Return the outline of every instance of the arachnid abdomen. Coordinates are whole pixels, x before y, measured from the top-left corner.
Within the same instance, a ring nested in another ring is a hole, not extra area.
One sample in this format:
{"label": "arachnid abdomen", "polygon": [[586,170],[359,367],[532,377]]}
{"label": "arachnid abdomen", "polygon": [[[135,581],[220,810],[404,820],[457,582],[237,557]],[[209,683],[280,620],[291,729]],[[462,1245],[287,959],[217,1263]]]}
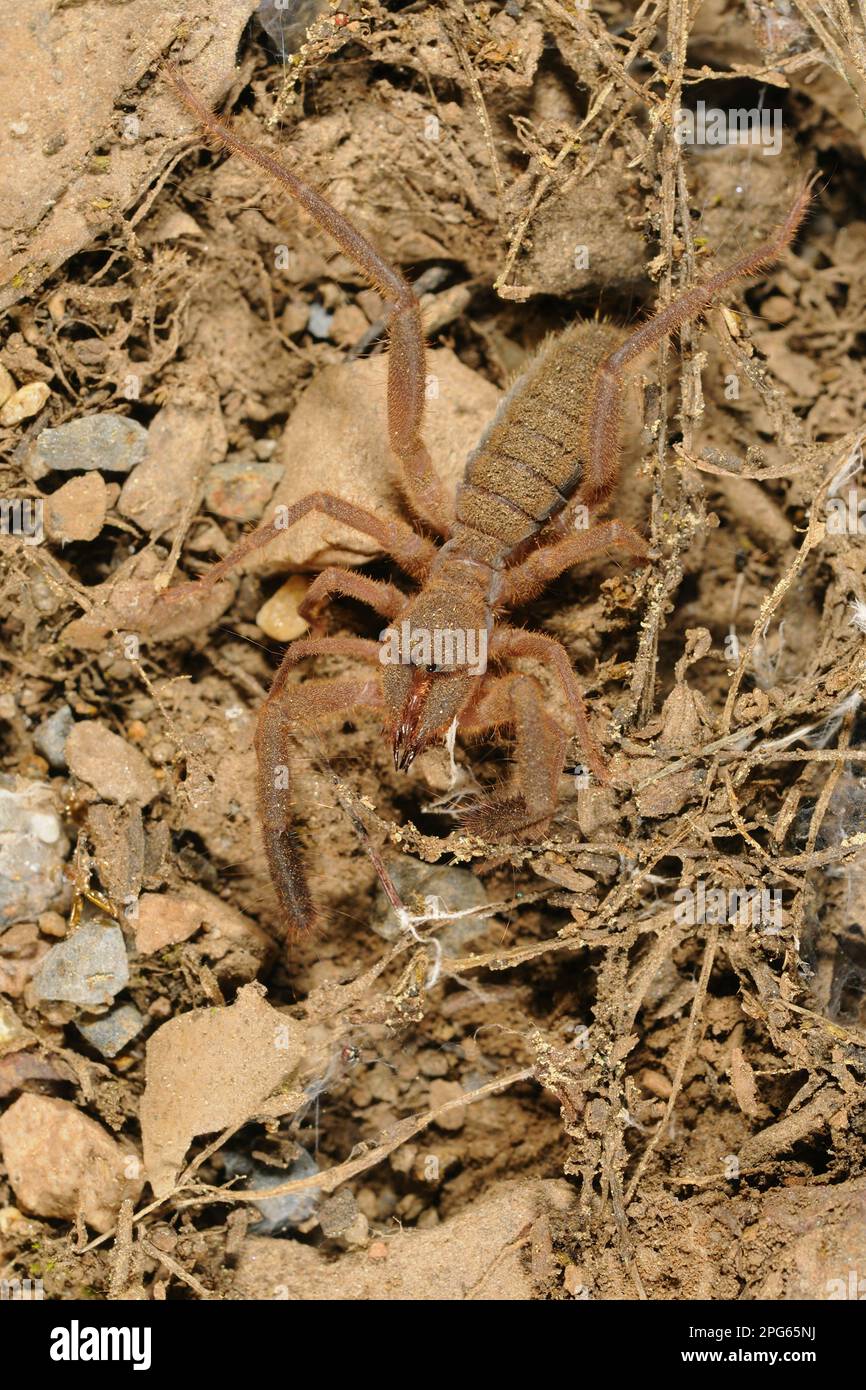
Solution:
{"label": "arachnid abdomen", "polygon": [[583,456],[590,397],[602,361],[624,341],[625,330],[605,322],[580,322],[543,346],[528,372],[519,379],[505,397],[492,424],[468,462],[457,500],[457,535],[462,526],[471,534],[461,541],[467,550],[483,551],[488,563],[498,562],[558,513],[579,488],[583,477]]}

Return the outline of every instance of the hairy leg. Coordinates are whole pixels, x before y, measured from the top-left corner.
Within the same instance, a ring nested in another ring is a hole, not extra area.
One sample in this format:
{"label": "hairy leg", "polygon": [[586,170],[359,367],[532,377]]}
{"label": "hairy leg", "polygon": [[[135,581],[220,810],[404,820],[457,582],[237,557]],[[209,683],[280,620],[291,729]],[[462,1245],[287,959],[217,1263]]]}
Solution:
{"label": "hairy leg", "polygon": [[250,554],[266,546],[309,513],[317,511],[343,523],[372,538],[413,578],[422,580],[436,552],[436,544],[416,533],[406,522],[396,518],[382,518],[367,510],[327,492],[316,492],[309,495],[291,506],[279,509],[274,520],[264,523],[244,537],[228,556],[215,564],[198,580],[179,585],[162,593],[161,602],[168,604],[184,602],[205,592],[234,569]]}
{"label": "hairy leg", "polygon": [[332,597],[337,594],[353,598],[367,605],[383,617],[392,621],[406,604],[406,596],[395,585],[375,580],[348,570],[330,566],[318,573],[298,609],[299,615],[310,623],[311,632],[315,634],[322,628],[322,611]]}
{"label": "hairy leg", "polygon": [[302,657],[327,652],[377,659],[379,647],[374,643],[362,644],[371,651],[361,651],[359,642],[350,647],[350,639],[325,639],[318,642],[309,641],[294,643],[287,653],[259,715],[255,739],[258,768],[258,800],[265,850],[273,885],[292,932],[296,934],[312,930],[317,916],[308,885],[304,862],[293,825],[294,801],[291,780],[291,746],[294,740],[318,721],[345,717],[358,709],[380,709],[384,706],[379,674],[341,679],[316,679],[295,685],[286,683],[289,671]]}
{"label": "hairy leg", "polygon": [[499,838],[510,833],[527,832],[536,835],[543,834],[556,808],[558,783],[564,765],[568,740],[566,734],[544,708],[544,693],[535,678],[520,674],[512,674],[490,680],[476,704],[461,721],[461,731],[471,734],[509,727],[514,737],[514,773],[509,782],[470,808],[463,818],[464,825],[471,831],[489,838]]}
{"label": "hairy leg", "polygon": [[588,764],[599,782],[608,786],[610,780],[601,746],[590,728],[583,695],[573,671],[566,651],[558,641],[542,634],[504,627],[495,629],[489,648],[489,658],[497,660],[512,656],[527,656],[538,660],[555,674],[565,692],[575,721],[576,731]]}
{"label": "hairy leg", "polygon": [[583,502],[594,508],[600,506],[615,486],[619,470],[619,440],[622,405],[629,365],[644,352],[684,325],[700,317],[728,287],[750,278],[777,261],[796,236],[811,203],[813,178],[801,185],[782,223],[768,239],[681,293],[637,327],[599,366],[591,392],[584,449],[584,473],[578,495]]}
{"label": "hairy leg", "polygon": [[300,204],[356,265],[389,306],[388,330],[390,338],[387,403],[389,433],[392,450],[402,465],[406,497],[414,512],[438,534],[448,534],[447,520],[452,512],[421,435],[426,387],[425,344],[419,303],[408,281],[323,195],[270,154],[242,138],[216,116],[169,63],[163,70],[176,95],[209,137],[261,171]]}
{"label": "hairy leg", "polygon": [[649,553],[647,544],[633,528],[617,520],[609,520],[588,529],[576,532],[547,546],[542,545],[519,564],[505,573],[498,603],[503,608],[517,607],[529,601],[563,571],[612,547],[621,547],[637,559],[645,560]]}

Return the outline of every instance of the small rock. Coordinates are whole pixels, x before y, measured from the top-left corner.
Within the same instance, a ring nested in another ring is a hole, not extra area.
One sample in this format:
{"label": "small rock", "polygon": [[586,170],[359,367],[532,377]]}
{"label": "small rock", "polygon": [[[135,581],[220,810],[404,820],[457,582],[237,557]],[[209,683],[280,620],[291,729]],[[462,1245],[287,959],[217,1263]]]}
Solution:
{"label": "small rock", "polygon": [[360,308],[354,304],[340,305],[334,312],[331,328],[331,336],[336,343],[342,346],[355,343],[364,333],[369,326],[366,317]]}
{"label": "small rock", "polygon": [[65,743],[73,723],[73,715],[70,706],[64,703],[51,715],[39,724],[33,735],[34,748],[45,758],[52,769],[59,771],[65,771],[67,767],[65,751]]}
{"label": "small rock", "polygon": [[49,1001],[64,1001],[82,1005],[108,1004],[126,985],[130,976],[123,932],[116,926],[104,927],[96,923],[85,923],[72,934],[49,949],[34,980],[34,987],[37,998]]}
{"label": "small rock", "polygon": [[[244,1123],[252,1114],[261,1112],[270,1094],[296,1074],[302,1060],[305,1031],[302,1024],[268,1005],[262,987],[253,984],[242,987],[233,1006],[191,1010],[165,1023],[148,1039],[146,1058],[146,1086],[139,1110],[147,1175],[157,1198],[170,1192],[192,1138]],[[277,1108],[282,1114],[302,1104],[302,1094],[281,1092]]]}
{"label": "small rock", "polygon": [[256,616],[256,623],[268,637],[281,642],[294,640],[308,630],[309,623],[299,615],[298,608],[306,594],[309,586],[307,581],[302,575],[293,575],[261,606]]}
{"label": "small rock", "polygon": [[41,940],[36,924],[28,922],[19,922],[4,931],[2,938],[2,953],[0,957],[0,992],[14,998],[22,997],[29,982],[38,969],[42,960],[47,954],[50,948],[47,942]]}
{"label": "small rock", "polygon": [[16,391],[16,383],[6,367],[0,364],[0,407],[2,407],[6,402]]}
{"label": "small rock", "polygon": [[98,1017],[77,1020],[75,1026],[88,1043],[104,1056],[111,1058],[117,1055],[141,1032],[146,1020],[133,1003],[125,1003]]}
{"label": "small rock", "polygon": [[0,926],[31,920],[50,907],[64,887],[63,867],[68,844],[56,808],[53,790],[44,783],[0,775]]}
{"label": "small rock", "polygon": [[13,1190],[20,1207],[37,1216],[73,1221],[80,1210],[87,1224],[100,1233],[112,1229],[122,1200],[137,1201],[142,1191],[141,1164],[135,1152],[118,1144],[100,1124],[80,1112],[71,1102],[25,1093],[0,1116],[0,1147]]}
{"label": "small rock", "polygon": [[[457,1082],[436,1079],[430,1084],[429,1095],[430,1108],[434,1110],[451,1101],[457,1100],[464,1095],[462,1086]],[[459,1131],[465,1123],[465,1106],[458,1106],[439,1117],[434,1122],[440,1130],[452,1132]]]}
{"label": "small rock", "polygon": [[16,425],[40,412],[47,402],[51,393],[45,382],[32,382],[21,387],[11,395],[0,409],[0,425],[7,427]]}
{"label": "small rock", "polygon": [[141,895],[138,901],[136,915],[134,920],[137,950],[141,953],[147,955],[187,939],[195,933],[203,923],[204,915],[201,906],[189,899],[174,893],[154,893],[148,892]]}
{"label": "small rock", "polygon": [[764,300],[761,306],[761,316],[767,322],[782,325],[789,322],[796,312],[793,303],[786,296],[777,294],[770,296]]}
{"label": "small rock", "polygon": [[310,306],[307,323],[308,330],[313,337],[319,340],[328,339],[333,321],[333,315],[321,303],[315,302]]}
{"label": "small rock", "polygon": [[323,1203],[319,1212],[319,1221],[323,1234],[327,1240],[335,1241],[345,1250],[362,1248],[368,1243],[369,1225],[367,1218],[358,1208],[354,1194],[346,1187]]}
{"label": "small rock", "polygon": [[[488,906],[486,889],[476,875],[464,868],[425,864],[402,855],[387,854],[386,866],[398,893],[411,912],[424,912],[424,899],[436,898],[442,911],[457,912]],[[444,923],[436,929],[437,938],[448,955],[459,954],[465,945],[489,929],[491,918],[474,916]],[[381,886],[377,890],[371,924],[376,932],[387,940],[395,940],[400,936],[401,930],[393,909]]]}
{"label": "small rock", "polygon": [[441,1078],[447,1076],[449,1069],[449,1060],[447,1054],[442,1049],[424,1049],[417,1054],[417,1061],[421,1074],[429,1078]]}
{"label": "small rock", "polygon": [[[258,1235],[273,1236],[299,1226],[310,1218],[315,1211],[320,1195],[318,1187],[294,1194],[287,1194],[254,1203],[261,1214],[261,1219],[250,1226],[250,1231]],[[278,1169],[255,1162],[252,1158],[230,1151],[224,1153],[225,1170],[228,1177],[246,1176],[249,1180],[248,1187],[259,1190],[280,1186],[286,1182],[313,1176],[320,1171],[316,1161],[302,1148],[299,1155],[288,1169]]]}
{"label": "small rock", "polygon": [[68,767],[72,774],[92,787],[106,800],[120,804],[131,802],[144,806],[154,799],[159,789],[155,776],[146,756],[113,732],[101,721],[89,720],[75,723],[68,736],[65,748]]}
{"label": "small rock", "polygon": [[209,466],[218,461],[225,451],[226,442],[222,418],[217,408],[196,410],[185,407],[168,405],[161,410],[150,426],[146,456],[125,481],[116,509],[150,535],[159,535],[176,526],[187,506],[196,503],[201,494],[203,479]]}
{"label": "small rock", "polygon": [[199,906],[204,929],[196,945],[206,959],[213,963],[214,972],[220,984],[234,985],[238,982],[247,983],[270,967],[278,951],[277,943],[256,923],[228,903],[196,885],[190,884],[185,887],[185,896]]}
{"label": "small rock", "polygon": [[277,484],[282,479],[283,469],[279,464],[235,461],[228,461],[216,465],[210,470],[205,481],[204,500],[208,509],[216,515],[240,521],[257,521],[261,516]]}
{"label": "small rock", "polygon": [[146,839],[141,807],[134,803],[121,806],[98,802],[88,807],[85,822],[85,827],[93,849],[94,860],[104,889],[113,902],[124,905],[125,914],[130,920],[137,909],[139,895],[145,873]]}
{"label": "small rock", "polygon": [[59,1059],[45,1056],[30,1046],[24,1049],[0,1057],[0,1100],[24,1090],[38,1089],[33,1083],[76,1082],[75,1072]]}
{"label": "small rock", "polygon": [[31,1036],[27,1029],[21,1024],[15,1012],[7,1002],[0,998],[0,1057],[23,1048],[31,1040]]}
{"label": "small rock", "polygon": [[104,524],[108,505],[107,487],[100,473],[95,471],[71,479],[45,501],[48,538],[64,542],[93,540],[99,535]]}
{"label": "small rock", "polygon": [[176,240],[187,236],[200,238],[204,236],[204,232],[189,214],[178,208],[169,208],[146,230],[146,239],[148,243],[157,243]]}
{"label": "small rock", "polygon": [[283,334],[288,337],[296,336],[306,330],[308,319],[308,307],[305,302],[297,300],[289,300],[281,316],[280,325]]}
{"label": "small rock", "polygon": [[40,933],[44,935],[62,939],[67,935],[68,928],[66,920],[61,914],[55,911],[47,911],[40,914],[37,920]]}
{"label": "small rock", "polygon": [[41,432],[37,438],[28,460],[28,468],[32,478],[39,479],[50,471],[75,472],[98,470],[109,472],[127,473],[144,458],[148,436],[147,430],[135,420],[124,416],[107,413],[87,416]]}

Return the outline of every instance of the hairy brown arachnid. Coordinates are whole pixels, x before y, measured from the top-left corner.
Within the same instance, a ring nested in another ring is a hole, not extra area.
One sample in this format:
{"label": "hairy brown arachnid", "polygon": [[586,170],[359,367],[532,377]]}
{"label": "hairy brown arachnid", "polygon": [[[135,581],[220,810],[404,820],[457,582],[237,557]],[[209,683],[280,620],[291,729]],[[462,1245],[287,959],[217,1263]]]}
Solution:
{"label": "hairy brown arachnid", "polygon": [[[268,862],[277,894],[293,930],[309,930],[316,916],[292,825],[292,791],[274,771],[287,766],[291,733],[329,716],[344,718],[361,707],[381,711],[392,743],[395,766],[406,770],[418,753],[456,727],[468,735],[509,728],[515,741],[513,782],[474,805],[463,820],[471,829],[494,838],[509,833],[541,835],[554,813],[569,735],[547,711],[540,683],[522,672],[473,673],[464,665],[381,664],[378,642],[322,636],[321,609],[335,593],[359,599],[392,623],[407,623],[410,632],[483,631],[488,634],[487,656],[499,668],[511,657],[533,657],[545,664],[563,686],[588,766],[602,784],[610,781],[603,752],[589,725],[585,705],[565,649],[552,637],[499,624],[500,614],[523,605],[565,569],[617,545],[638,560],[647,558],[647,545],[633,529],[613,519],[567,535],[558,521],[570,501],[596,511],[611,494],[619,474],[621,410],[628,368],[639,355],[703,312],[727,289],[773,263],[795,236],[810,203],[812,181],[802,184],[782,224],[770,238],[687,290],[631,332],[607,322],[580,321],[548,341],[502,402],[495,418],[469,460],[455,502],[449,506],[422,438],[425,378],[425,349],[419,304],[409,283],[324,196],[269,154],[237,135],[211,111],[172,66],[164,74],[205,135],[259,169],[301,205],[350,257],[389,306],[388,427],[409,511],[441,545],[402,519],[381,517],[325,491],[301,499],[277,522],[264,523],[198,581],[168,590],[162,602],[172,603],[209,588],[242,560],[313,510],[323,513],[371,537],[420,587],[409,599],[397,586],[335,567],[324,569],[311,584],[300,610],[314,634],[290,644],[259,716],[256,738],[259,802]],[[293,684],[287,678],[302,658],[326,653],[347,655],[373,666],[371,674]]]}

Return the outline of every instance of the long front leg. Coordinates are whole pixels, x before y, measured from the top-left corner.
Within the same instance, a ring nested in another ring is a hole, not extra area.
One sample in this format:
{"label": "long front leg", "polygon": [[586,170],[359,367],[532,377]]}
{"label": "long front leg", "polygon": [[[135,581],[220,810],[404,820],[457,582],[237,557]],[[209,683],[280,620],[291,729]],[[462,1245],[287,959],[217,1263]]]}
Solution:
{"label": "long front leg", "polygon": [[608,785],[610,780],[601,746],[590,728],[584,698],[571,666],[568,654],[559,642],[542,634],[502,627],[494,630],[489,649],[490,659],[500,659],[510,656],[527,656],[536,659],[554,672],[566,695],[576,726],[576,731],[588,764],[593,773],[602,784]]}
{"label": "long front leg", "polygon": [[633,528],[618,520],[609,520],[586,530],[576,532],[548,546],[542,546],[513,568],[505,573],[498,603],[502,608],[515,608],[531,600],[551,581],[566,570],[613,547],[622,548],[638,560],[646,560],[650,554],[647,544]]}
{"label": "long front leg", "polygon": [[451,510],[421,435],[424,413],[426,380],[424,336],[419,302],[407,280],[324,196],[270,154],[242,138],[214,114],[171,65],[163,69],[176,94],[208,136],[259,169],[302,206],[357,266],[389,306],[388,423],[391,447],[402,467],[406,498],[417,516],[437,534],[447,534]]}
{"label": "long front leg", "polygon": [[[258,800],[266,855],[275,892],[293,933],[299,934],[311,931],[318,916],[309,889],[304,861],[293,824],[295,807],[290,774],[292,742],[315,723],[332,718],[342,718],[359,709],[383,709],[383,699],[379,673],[364,677],[312,680],[296,685],[287,684],[287,673],[301,656],[315,654],[311,648],[335,650],[334,644],[294,643],[287,653],[259,716],[255,739],[258,768]],[[353,650],[344,654],[370,657],[370,653]],[[364,644],[375,651],[375,660],[379,650],[376,643]],[[293,649],[303,647],[299,654]]]}
{"label": "long front leg", "polygon": [[226,557],[212,566],[200,579],[168,589],[160,598],[163,605],[183,602],[206,592],[233,570],[250,554],[262,549],[309,513],[316,511],[335,519],[374,539],[408,574],[417,579],[422,580],[436,552],[435,543],[417,533],[405,522],[397,518],[382,518],[363,508],[327,492],[315,492],[290,506],[277,508],[274,518],[246,535]]}
{"label": "long front leg", "polygon": [[544,833],[555,810],[558,797],[558,782],[564,765],[568,741],[565,732],[544,708],[544,692],[534,678],[519,673],[492,679],[478,703],[461,721],[461,731],[470,734],[510,727],[514,740],[514,772],[510,781],[470,808],[463,817],[463,824],[472,832],[494,840],[518,831],[538,836]]}
{"label": "long front leg", "polygon": [[612,494],[619,474],[619,440],[622,405],[630,364],[669,335],[702,315],[728,287],[750,278],[777,261],[796,236],[811,202],[816,175],[802,184],[783,222],[767,240],[708,276],[706,280],[688,288],[632,331],[625,341],[600,364],[591,389],[584,444],[584,473],[578,496],[588,506],[597,508]]}

